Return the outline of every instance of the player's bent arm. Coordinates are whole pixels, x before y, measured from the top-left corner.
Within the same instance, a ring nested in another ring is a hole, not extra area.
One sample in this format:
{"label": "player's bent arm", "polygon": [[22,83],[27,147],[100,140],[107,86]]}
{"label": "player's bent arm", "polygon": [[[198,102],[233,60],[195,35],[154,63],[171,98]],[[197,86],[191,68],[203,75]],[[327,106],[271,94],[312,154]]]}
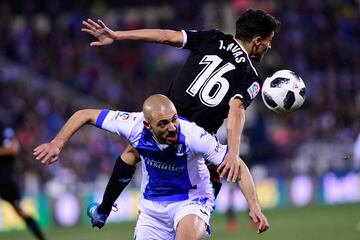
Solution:
{"label": "player's bent arm", "polygon": [[71,116],[56,136],[51,142],[51,143],[55,143],[59,148],[60,149],[67,143],[74,133],[75,133],[83,126],[87,124],[90,124],[95,125],[97,119],[101,111],[102,110],[96,109],[84,109],[76,112]]}
{"label": "player's bent arm", "polygon": [[45,164],[51,164],[57,161],[60,153],[63,147],[68,141],[74,133],[78,131],[83,125],[88,124],[95,124],[97,118],[100,113],[100,110],[85,109],[78,111],[71,116],[56,136],[50,143],[45,143],[38,146],[33,150],[33,155],[35,156],[36,160],[40,161]]}
{"label": "player's bent arm", "polygon": [[229,154],[236,156],[239,156],[240,152],[240,143],[241,137],[245,122],[245,108],[244,104],[241,99],[235,98],[230,101],[230,107],[228,115],[227,130],[227,138],[229,150]]}
{"label": "player's bent arm", "polygon": [[217,170],[220,174],[220,178],[224,178],[227,174],[227,181],[236,182],[241,177],[241,173],[239,173],[240,159],[239,157],[240,153],[240,145],[241,135],[244,127],[245,121],[245,107],[243,101],[237,98],[233,98],[229,103],[230,107],[228,115],[227,132],[227,138],[229,151],[225,158],[223,162],[218,168]]}
{"label": "player's bent arm", "polygon": [[121,31],[117,31],[115,32],[116,36],[116,40],[139,40],[143,41],[152,42],[174,46],[181,47],[183,43],[184,39],[183,34],[181,31],[168,30],[158,29],[138,29],[140,30]]}

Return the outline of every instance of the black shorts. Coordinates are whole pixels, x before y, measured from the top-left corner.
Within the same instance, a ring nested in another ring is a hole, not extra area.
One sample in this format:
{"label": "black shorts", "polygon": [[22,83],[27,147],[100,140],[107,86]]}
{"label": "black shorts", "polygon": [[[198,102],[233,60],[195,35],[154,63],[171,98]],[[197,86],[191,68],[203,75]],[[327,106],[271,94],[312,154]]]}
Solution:
{"label": "black shorts", "polygon": [[21,196],[20,193],[19,189],[15,181],[11,180],[0,180],[0,198],[1,198],[6,201],[7,201],[12,204],[15,204],[19,201]]}

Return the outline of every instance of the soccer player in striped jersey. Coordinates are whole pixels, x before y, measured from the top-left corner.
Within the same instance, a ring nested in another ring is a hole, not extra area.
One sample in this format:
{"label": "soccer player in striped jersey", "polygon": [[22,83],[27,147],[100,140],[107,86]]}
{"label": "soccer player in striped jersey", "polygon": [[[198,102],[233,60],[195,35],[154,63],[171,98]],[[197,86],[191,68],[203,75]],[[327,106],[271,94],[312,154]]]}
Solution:
{"label": "soccer player in striped jersey", "polygon": [[[205,164],[205,159],[216,165],[221,164],[227,152],[227,146],[219,143],[216,138],[194,123],[178,116],[175,106],[166,96],[157,94],[147,98],[143,105],[143,112],[128,112],[87,109],[78,111],[70,118],[52,141],[41,145],[34,149],[35,158],[46,164],[54,163],[58,158],[62,149],[74,133],[88,123],[126,138],[139,154],[142,165],[142,182],[141,187],[142,195],[139,205],[140,212],[135,230],[134,239],[181,239],[185,240],[202,239],[206,233],[210,233],[210,217],[214,207],[215,199],[211,185],[209,172]],[[262,213],[259,205],[253,180],[245,163],[240,161],[242,178],[238,183],[250,207],[250,215],[254,221],[259,223],[258,228],[259,233],[267,230],[269,226],[267,219]],[[96,207],[88,210],[97,212]]]}

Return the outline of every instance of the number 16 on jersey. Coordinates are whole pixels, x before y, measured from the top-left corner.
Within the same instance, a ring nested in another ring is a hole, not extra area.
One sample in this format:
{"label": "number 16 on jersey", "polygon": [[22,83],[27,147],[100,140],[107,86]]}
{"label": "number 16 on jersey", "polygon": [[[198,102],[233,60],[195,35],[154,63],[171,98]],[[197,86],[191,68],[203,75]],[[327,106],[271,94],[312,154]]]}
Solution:
{"label": "number 16 on jersey", "polygon": [[217,69],[216,68],[220,65],[223,60],[216,55],[206,55],[198,64],[204,64],[206,65],[193,81],[190,85],[186,91],[189,94],[194,97],[199,91],[199,98],[203,104],[210,107],[214,107],[218,105],[222,100],[225,96],[229,88],[229,83],[227,79],[223,77],[224,74],[236,68],[232,63],[227,63]]}

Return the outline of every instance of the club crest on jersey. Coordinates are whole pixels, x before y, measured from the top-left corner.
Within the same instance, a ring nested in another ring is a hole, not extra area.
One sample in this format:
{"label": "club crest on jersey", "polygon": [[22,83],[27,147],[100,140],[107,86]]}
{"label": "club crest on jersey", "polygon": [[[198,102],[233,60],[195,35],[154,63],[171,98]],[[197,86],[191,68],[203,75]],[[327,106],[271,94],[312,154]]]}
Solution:
{"label": "club crest on jersey", "polygon": [[115,119],[122,121],[127,121],[131,118],[131,114],[127,112],[118,112],[118,113],[115,117]]}
{"label": "club crest on jersey", "polygon": [[260,89],[260,84],[258,82],[254,82],[247,90],[248,94],[250,95],[251,99],[255,98],[258,93],[259,93]]}

